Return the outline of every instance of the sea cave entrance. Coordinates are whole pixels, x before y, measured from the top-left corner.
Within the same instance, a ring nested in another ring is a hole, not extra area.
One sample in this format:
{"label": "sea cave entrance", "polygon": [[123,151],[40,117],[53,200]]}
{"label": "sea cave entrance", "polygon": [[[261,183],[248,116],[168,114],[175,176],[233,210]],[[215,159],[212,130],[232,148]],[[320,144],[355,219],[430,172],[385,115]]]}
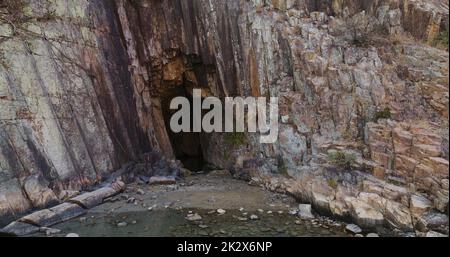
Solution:
{"label": "sea cave entrance", "polygon": [[[192,106],[192,95],[186,87],[180,86],[173,89],[162,98],[162,103],[165,126],[176,158],[182,162],[185,168],[193,172],[197,172],[204,171],[206,164],[203,153],[203,146],[206,138],[203,134],[203,132],[198,133],[192,132],[186,132],[174,133],[170,127],[170,120],[173,114],[174,114],[179,110],[170,110],[170,102],[176,97],[186,97],[190,101]],[[192,108],[191,109],[191,118],[192,116]],[[192,126],[192,119],[191,121],[191,128]]]}

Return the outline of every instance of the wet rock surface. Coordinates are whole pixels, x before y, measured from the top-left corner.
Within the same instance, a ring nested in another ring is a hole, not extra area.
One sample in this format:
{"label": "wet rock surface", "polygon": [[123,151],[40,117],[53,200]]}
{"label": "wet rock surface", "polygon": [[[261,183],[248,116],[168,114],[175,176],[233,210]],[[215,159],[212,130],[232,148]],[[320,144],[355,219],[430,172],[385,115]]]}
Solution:
{"label": "wet rock surface", "polygon": [[[374,236],[374,232],[382,236],[400,236],[394,232],[384,228],[379,228],[371,231],[358,228],[352,232],[345,228],[348,224],[319,215],[312,218],[302,218],[290,213],[294,210],[299,211],[296,201],[291,197],[266,191],[260,187],[251,186],[244,182],[235,180],[229,175],[212,174],[210,175],[198,175],[187,178],[175,188],[171,185],[130,185],[125,192],[117,196],[117,201],[109,201],[93,208],[80,218],[57,224],[52,227],[54,233],[48,233],[44,230],[38,228],[32,236],[64,236],[73,234],[84,237],[95,236],[231,236],[340,236],[346,237],[363,235]],[[144,195],[137,194],[137,188],[146,191]],[[241,189],[229,191],[230,187],[235,187]],[[176,197],[180,201],[171,201],[172,197]],[[135,198],[134,202],[128,202],[129,198]],[[206,200],[210,205],[200,204]],[[235,192],[240,193],[240,197],[236,198]]]}
{"label": "wet rock surface", "polygon": [[[345,232],[343,223],[322,217],[304,220],[287,212],[296,206],[295,200],[287,196],[276,194],[266,191],[259,187],[250,186],[244,182],[234,180],[229,173],[225,176],[214,173],[210,175],[198,175],[190,177],[183,181],[175,188],[171,185],[130,185],[124,194],[116,196],[119,200],[105,203],[91,209],[81,218],[58,224],[53,228],[61,231],[47,235],[45,231],[32,236],[64,236],[74,233],[80,236],[351,236]],[[137,194],[137,188],[145,191],[144,195]],[[127,202],[131,198],[137,199],[134,203]],[[239,198],[235,198],[235,193],[241,194]],[[234,186],[240,190],[231,190]],[[211,204],[201,204],[205,201]],[[179,201],[172,201],[173,197]],[[219,205],[223,208],[214,208]],[[153,207],[150,211],[148,206]]]}

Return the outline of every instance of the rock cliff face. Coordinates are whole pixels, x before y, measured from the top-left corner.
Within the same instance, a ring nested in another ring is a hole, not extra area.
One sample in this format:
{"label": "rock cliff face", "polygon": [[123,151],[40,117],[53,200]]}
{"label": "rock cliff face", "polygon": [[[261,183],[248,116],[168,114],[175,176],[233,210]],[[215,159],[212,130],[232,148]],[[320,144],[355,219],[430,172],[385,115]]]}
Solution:
{"label": "rock cliff face", "polygon": [[[168,160],[187,157],[201,158],[209,166],[229,169],[237,176],[250,179],[271,189],[290,193],[304,201],[313,203],[316,210],[351,219],[364,226],[387,224],[402,230],[428,230],[420,225],[431,212],[448,213],[448,52],[437,45],[448,35],[448,5],[442,1],[337,0],[319,1],[293,0],[211,0],[19,1],[3,0],[0,5],[0,216],[6,220],[34,208],[40,208],[60,201],[67,190],[82,190],[105,179],[111,172],[151,151],[160,151]],[[165,128],[170,114],[168,103],[174,96],[188,96],[193,88],[202,88],[205,96],[277,96],[280,100],[281,121],[278,144],[261,145],[256,135],[191,134],[175,135]]]}

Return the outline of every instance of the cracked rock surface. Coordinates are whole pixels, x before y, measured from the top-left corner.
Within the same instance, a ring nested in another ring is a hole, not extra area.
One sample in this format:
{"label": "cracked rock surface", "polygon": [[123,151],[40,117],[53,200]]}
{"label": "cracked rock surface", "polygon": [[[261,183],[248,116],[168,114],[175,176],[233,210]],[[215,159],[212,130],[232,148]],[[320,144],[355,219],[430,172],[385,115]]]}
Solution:
{"label": "cracked rock surface", "polygon": [[[130,162],[157,163],[145,159],[145,153],[159,152],[167,163],[158,168],[137,164],[133,168],[144,170],[144,174],[171,175],[173,161],[180,154],[198,147],[208,166],[230,170],[236,177],[252,181],[271,190],[290,194],[321,212],[351,219],[360,226],[385,225],[395,229],[425,233],[433,228],[427,220],[431,213],[447,216],[447,229],[439,227],[439,233],[448,234],[448,96],[448,46],[441,43],[448,35],[448,2],[440,0],[320,1],[290,0],[198,0],[188,1],[176,0],[52,1],[6,0],[0,6],[0,224],[5,225],[31,211],[53,206],[66,199],[69,193],[83,191],[106,180]],[[173,97],[193,90],[201,87],[205,96],[278,96],[280,103],[280,127],[278,143],[262,146],[257,135],[247,134],[237,140],[218,133],[200,135],[197,139],[174,135],[166,127],[168,102]]]}

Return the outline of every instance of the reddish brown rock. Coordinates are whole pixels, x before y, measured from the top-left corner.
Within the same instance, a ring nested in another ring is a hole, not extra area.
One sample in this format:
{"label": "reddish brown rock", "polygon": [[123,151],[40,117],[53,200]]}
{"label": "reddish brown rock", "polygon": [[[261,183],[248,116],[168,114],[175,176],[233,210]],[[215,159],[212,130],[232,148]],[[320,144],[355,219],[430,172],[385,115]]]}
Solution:
{"label": "reddish brown rock", "polygon": [[396,155],[395,164],[395,169],[400,172],[400,174],[404,177],[411,177],[417,164],[419,163],[419,161],[413,158],[403,155]]}
{"label": "reddish brown rock", "polygon": [[393,133],[392,134],[395,152],[397,154],[404,154],[409,152],[411,148],[413,141],[413,136],[410,132],[397,127],[393,129]]}
{"label": "reddish brown rock", "polygon": [[[51,200],[53,191],[78,190],[97,183],[124,164],[136,160],[143,153],[159,150],[167,159],[173,159],[180,151],[203,156],[206,162],[222,168],[233,167],[240,155],[248,159],[264,157],[264,163],[252,169],[251,177],[266,176],[273,182],[267,184],[270,189],[283,191],[283,180],[275,177],[279,170],[296,179],[288,189],[321,206],[344,214],[351,206],[342,207],[343,199],[335,202],[333,190],[323,191],[330,179],[330,184],[339,187],[342,180],[321,170],[325,167],[333,170],[326,155],[331,148],[354,154],[357,164],[355,168],[375,172],[371,175],[353,170],[343,177],[353,182],[360,181],[372,192],[407,207],[409,191],[392,186],[383,179],[404,183],[424,191],[438,209],[444,210],[448,197],[443,168],[447,165],[437,157],[448,160],[448,52],[415,41],[419,40],[431,42],[448,24],[448,3],[439,0],[363,1],[315,1],[267,0],[263,6],[260,1],[210,0],[79,1],[75,4],[63,0],[57,5],[50,4],[53,19],[32,18],[25,26],[33,32],[26,36],[14,34],[9,19],[0,19],[0,49],[4,65],[0,65],[0,216],[14,216]],[[230,146],[219,132],[195,138],[182,134],[176,140],[166,126],[169,118],[168,104],[173,97],[188,95],[191,90],[200,87],[204,89],[203,96],[279,96],[283,123],[280,127],[280,141],[272,145],[260,144],[257,137],[249,136],[246,143]],[[35,0],[26,10],[34,15],[47,17],[44,0]],[[35,189],[32,182],[25,183],[30,174],[38,174],[51,184]],[[83,200],[85,204],[101,202],[104,195],[118,191],[107,189],[97,196],[91,195]],[[309,174],[321,173],[325,185],[309,186]],[[362,190],[357,185],[347,189],[354,198]],[[9,15],[9,11],[2,6],[1,15]],[[376,181],[369,186],[363,183],[368,179]]]}

